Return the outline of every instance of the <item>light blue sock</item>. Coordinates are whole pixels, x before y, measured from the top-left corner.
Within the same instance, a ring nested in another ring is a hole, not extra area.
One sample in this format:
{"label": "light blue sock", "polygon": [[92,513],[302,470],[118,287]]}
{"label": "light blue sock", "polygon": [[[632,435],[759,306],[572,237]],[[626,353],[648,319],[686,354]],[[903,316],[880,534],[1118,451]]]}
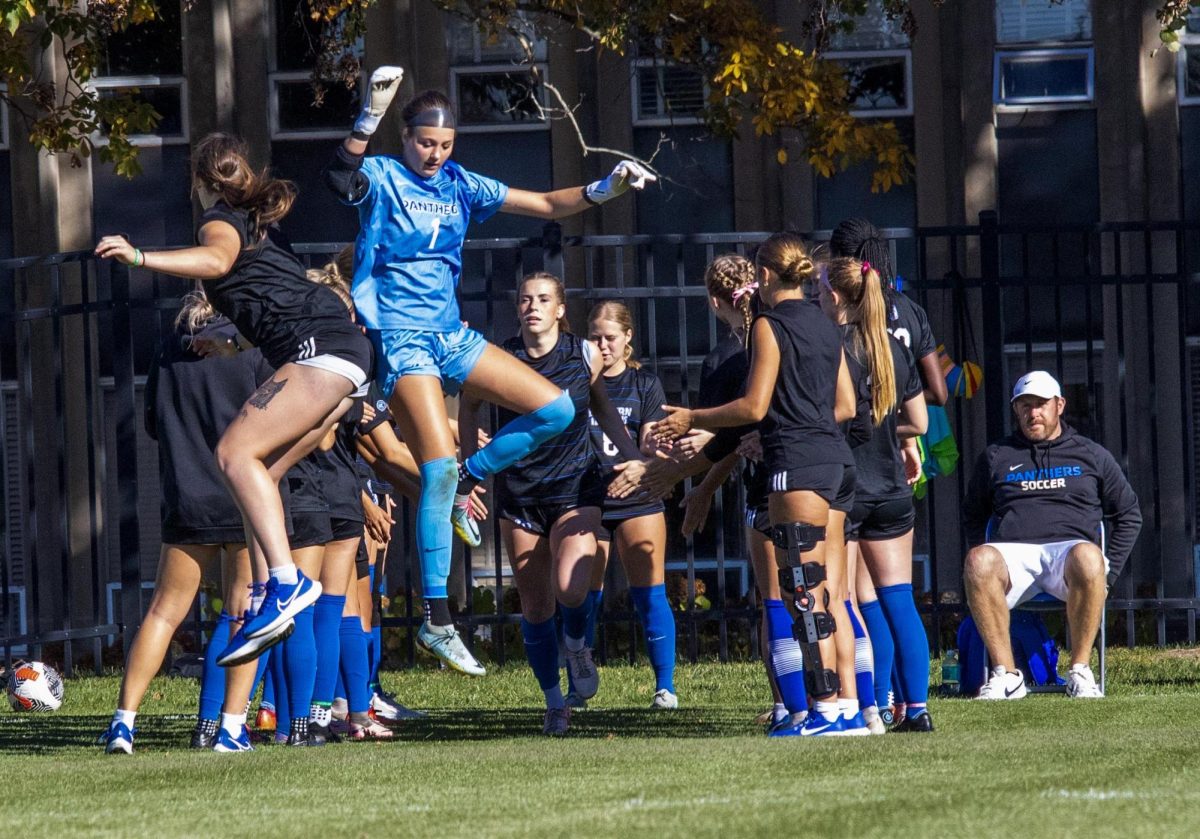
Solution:
{"label": "light blue sock", "polygon": [[858,620],[852,607],[852,603],[848,598],[845,603],[852,627],[855,640],[855,674],[859,708],[864,709],[876,706],[873,672],[873,658],[870,641],[864,628]]}
{"label": "light blue sock", "polygon": [[921,705],[927,704],[930,660],[928,638],[913,597],[911,584],[901,584],[878,589],[879,600],[891,628],[895,645],[896,666],[900,690],[906,702]]}
{"label": "light blue sock", "polygon": [[801,649],[793,633],[793,618],[782,600],[764,599],[763,604],[767,621],[770,644],[770,661],[780,695],[789,712],[795,714],[808,711],[808,701],[804,678],[803,659]]}
{"label": "light blue sock", "polygon": [[308,719],[315,687],[317,653],[314,632],[315,604],[307,607],[295,616],[293,633],[281,645],[283,649],[291,714],[298,719]]}
{"label": "light blue sock", "polygon": [[200,720],[215,720],[219,719],[224,699],[225,685],[225,668],[216,665],[216,659],[230,640],[230,624],[233,618],[227,612],[221,611],[205,651],[201,680],[198,714]]}
{"label": "light blue sock", "polygon": [[369,710],[370,696],[367,686],[369,675],[367,653],[367,634],[362,629],[360,619],[356,616],[342,617],[339,635],[341,649],[340,668],[347,693],[348,708],[351,713],[365,713]]}
{"label": "light blue sock", "polygon": [[419,466],[421,486],[416,519],[416,542],[422,570],[423,594],[425,598],[446,598],[451,559],[452,526],[450,519],[458,476],[457,460],[452,456],[429,461]]}
{"label": "light blue sock", "polygon": [[575,407],[568,392],[562,391],[558,397],[534,411],[513,419],[498,430],[489,443],[465,461],[466,468],[475,477],[482,480],[501,471],[527,456],[543,443],[564,431],[575,417]]}
{"label": "light blue sock", "polygon": [[532,623],[522,618],[521,623],[521,630],[528,660],[541,689],[545,691],[557,688],[560,682],[557,635],[554,618],[538,623]]}
{"label": "light blue sock", "polygon": [[673,680],[676,654],[676,625],[665,590],[665,583],[647,587],[631,586],[629,590],[638,616],[644,627],[648,658],[655,673],[656,691],[664,689],[675,692]]}
{"label": "light blue sock", "polygon": [[891,690],[894,655],[894,644],[889,625],[878,600],[858,603],[873,650],[873,673],[876,704],[881,708],[886,708],[889,703],[888,695]]}
{"label": "light blue sock", "polygon": [[335,695],[335,687],[339,674],[340,650],[340,625],[346,596],[322,594],[314,605],[314,636],[316,655],[316,673],[312,701],[326,705],[332,703]]}

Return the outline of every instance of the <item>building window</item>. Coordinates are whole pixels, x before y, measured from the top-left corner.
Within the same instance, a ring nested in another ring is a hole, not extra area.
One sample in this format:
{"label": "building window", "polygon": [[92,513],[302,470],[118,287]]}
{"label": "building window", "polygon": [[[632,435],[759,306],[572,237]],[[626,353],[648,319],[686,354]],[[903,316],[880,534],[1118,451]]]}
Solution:
{"label": "building window", "polygon": [[1031,106],[1076,107],[1094,102],[1094,51],[1091,45],[1092,23],[1089,0],[998,0],[996,7],[996,49],[993,68],[993,102],[1001,108],[1027,109]]}
{"label": "building window", "polygon": [[163,3],[158,18],[127,30],[110,34],[100,46],[101,54],[97,75],[90,80],[90,86],[102,98],[131,95],[149,104],[161,117],[158,125],[152,134],[130,136],[130,141],[137,145],[186,144],[189,138],[187,119],[187,83],[183,73],[183,57],[180,9],[179,4]]}
{"label": "building window", "polygon": [[546,78],[547,68],[546,64],[538,64],[533,67],[510,64],[451,67],[451,97],[458,119],[458,130],[465,132],[491,132],[545,130],[549,129],[549,122],[542,108],[545,94],[539,79]]}
{"label": "building window", "polygon": [[[271,56],[269,113],[272,139],[333,139],[345,136],[355,115],[361,107],[360,86],[348,87],[340,80],[331,80],[315,89],[312,74],[318,59],[320,26],[309,17],[305,0],[274,0],[272,7],[273,19],[271,28],[274,41]],[[349,49],[348,58],[360,58],[363,51],[360,41]]]}
{"label": "building window", "polygon": [[1193,11],[1188,17],[1186,26],[1181,35],[1180,39],[1182,46],[1178,55],[1178,89],[1181,104],[1190,105],[1200,104],[1200,11]]}
{"label": "building window", "polygon": [[857,117],[884,117],[911,116],[913,110],[911,50],[881,50],[829,52],[826,57],[837,62],[844,67],[850,86],[851,113]]}
{"label": "building window", "polygon": [[640,58],[633,61],[633,77],[631,86],[633,121],[636,126],[694,125],[703,121],[701,115],[708,97],[708,87],[702,74],[689,68],[681,67],[662,59]]}

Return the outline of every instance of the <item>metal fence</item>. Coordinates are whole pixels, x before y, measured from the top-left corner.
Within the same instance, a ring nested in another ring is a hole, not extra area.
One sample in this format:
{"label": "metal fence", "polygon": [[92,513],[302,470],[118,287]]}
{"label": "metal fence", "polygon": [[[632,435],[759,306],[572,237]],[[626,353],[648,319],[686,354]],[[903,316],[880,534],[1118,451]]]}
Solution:
{"label": "metal fence", "polygon": [[[957,513],[971,463],[986,443],[1009,428],[1008,387],[1027,368],[1049,368],[1065,385],[1070,422],[1114,451],[1140,496],[1146,525],[1127,569],[1109,598],[1109,637],[1129,644],[1195,642],[1197,599],[1195,412],[1200,409],[1200,306],[1200,225],[1193,223],[1110,224],[1045,227],[1001,225],[987,212],[975,226],[888,230],[904,290],[924,305],[948,359],[980,363],[984,379],[980,393],[953,397],[946,408],[962,457],[954,473],[931,481],[928,499],[919,503],[913,580],[937,650],[963,614],[960,570],[964,545]],[[141,379],[187,285],[179,280],[95,262],[86,252],[0,262],[0,456],[5,492],[0,590],[0,645],[5,655],[54,656],[68,671],[85,658],[94,669],[115,661],[142,617],[158,554],[156,454],[139,424]],[[528,271],[545,269],[566,277],[571,321],[581,328],[593,302],[618,297],[636,313],[636,352],[662,379],[670,400],[694,400],[702,359],[719,337],[701,282],[703,268],[717,253],[748,250],[766,234],[565,237],[555,223],[531,239],[472,240],[466,244],[461,300],[465,319],[497,341],[516,333],[515,282]],[[742,534],[740,489],[734,481],[716,497],[709,527],[691,541],[678,536],[680,512],[668,502],[668,574],[684,657],[725,659],[757,656],[757,599]],[[495,524],[482,550],[463,552],[454,565],[461,621],[473,643],[498,663],[523,654],[505,559]],[[412,660],[414,627],[420,622],[411,507],[401,503],[386,570],[390,659]],[[618,565],[613,562],[598,644],[601,657],[634,656],[637,640]],[[301,258],[317,265],[341,246],[333,243],[297,246]],[[190,633],[206,626],[204,606],[198,605]]]}

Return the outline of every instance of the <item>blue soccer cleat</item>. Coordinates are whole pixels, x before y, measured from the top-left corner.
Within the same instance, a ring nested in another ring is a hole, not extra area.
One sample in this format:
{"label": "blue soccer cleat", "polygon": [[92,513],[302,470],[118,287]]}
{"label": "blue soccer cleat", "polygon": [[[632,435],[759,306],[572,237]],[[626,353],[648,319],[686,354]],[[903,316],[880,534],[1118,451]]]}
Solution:
{"label": "blue soccer cleat", "polygon": [[247,639],[271,637],[283,632],[288,623],[306,607],[316,602],[322,592],[321,582],[312,580],[301,572],[297,572],[298,578],[296,584],[284,584],[273,578],[269,579],[266,585],[264,601],[257,614],[241,628]]}
{"label": "blue soccer cleat", "polygon": [[245,626],[252,618],[247,612],[243,619],[243,628],[238,631],[217,658],[217,665],[223,667],[231,667],[240,665],[258,658],[261,654],[290,636],[294,629],[294,620],[289,620],[278,633],[257,638],[247,638],[245,631]]}
{"label": "blue soccer cleat", "polygon": [[809,718],[809,714],[805,711],[797,714],[791,714],[769,726],[767,732],[767,737],[782,737],[801,736],[805,725]]}
{"label": "blue soccer cleat", "polygon": [[840,713],[835,719],[830,720],[820,713],[811,713],[800,732],[800,736],[835,736],[841,734],[845,729],[844,719]]}
{"label": "blue soccer cleat", "polygon": [[237,737],[231,736],[223,726],[219,731],[213,747],[214,752],[224,753],[245,752],[254,750],[250,740],[248,729],[243,725]]}
{"label": "blue soccer cleat", "polygon": [[131,729],[122,722],[114,719],[110,724],[108,730],[101,735],[100,740],[105,746],[106,754],[122,753],[132,755],[135,729]]}
{"label": "blue soccer cleat", "polygon": [[842,731],[835,732],[836,736],[869,736],[871,731],[860,710],[851,718],[842,717]]}

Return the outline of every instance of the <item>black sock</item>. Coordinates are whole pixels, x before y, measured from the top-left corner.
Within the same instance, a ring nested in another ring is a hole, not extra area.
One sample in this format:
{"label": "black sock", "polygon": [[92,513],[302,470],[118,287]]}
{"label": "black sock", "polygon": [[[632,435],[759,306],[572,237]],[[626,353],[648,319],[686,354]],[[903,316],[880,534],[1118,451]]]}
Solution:
{"label": "black sock", "polygon": [[461,495],[465,495],[469,493],[480,483],[480,479],[474,476],[467,467],[465,461],[458,464],[458,483],[456,489],[456,494]]}
{"label": "black sock", "polygon": [[447,598],[427,598],[424,602],[426,620],[433,625],[438,626],[446,626],[451,625],[453,621],[449,610]]}

